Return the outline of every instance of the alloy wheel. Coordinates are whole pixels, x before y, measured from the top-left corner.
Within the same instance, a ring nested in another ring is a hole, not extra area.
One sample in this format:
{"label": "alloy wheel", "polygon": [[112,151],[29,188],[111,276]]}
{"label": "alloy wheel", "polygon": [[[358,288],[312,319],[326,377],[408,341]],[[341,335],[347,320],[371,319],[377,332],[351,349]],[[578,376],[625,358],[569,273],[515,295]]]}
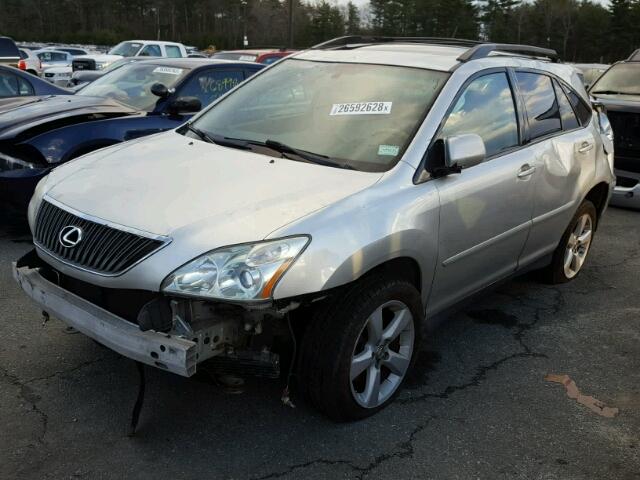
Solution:
{"label": "alloy wheel", "polygon": [[586,259],[589,250],[593,235],[593,222],[591,216],[586,213],[579,217],[574,229],[569,236],[565,252],[564,263],[564,272],[566,277],[570,279],[576,276],[581,269]]}
{"label": "alloy wheel", "polygon": [[358,338],[351,361],[350,374],[351,390],[354,398],[359,405],[365,408],[376,408],[389,399],[398,388],[402,382],[410,365],[414,347],[415,334],[413,317],[410,310],[404,303],[394,300],[379,306],[368,318]]}

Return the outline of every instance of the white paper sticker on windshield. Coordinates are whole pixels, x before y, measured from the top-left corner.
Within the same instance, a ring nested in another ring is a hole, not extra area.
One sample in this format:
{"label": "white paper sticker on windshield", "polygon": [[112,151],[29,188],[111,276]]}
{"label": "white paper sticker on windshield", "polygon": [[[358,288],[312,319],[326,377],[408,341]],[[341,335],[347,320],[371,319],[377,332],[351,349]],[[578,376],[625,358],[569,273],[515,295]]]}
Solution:
{"label": "white paper sticker on windshield", "polygon": [[397,156],[400,150],[400,146],[390,145],[379,145],[378,154],[378,155],[383,156]]}
{"label": "white paper sticker on windshield", "polygon": [[392,104],[394,102],[359,102],[355,103],[351,103],[333,104],[332,108],[330,112],[330,116],[345,115],[356,115],[387,114],[391,114]]}
{"label": "white paper sticker on windshield", "polygon": [[181,75],[183,71],[184,70],[180,68],[166,67],[156,67],[153,71],[153,73],[162,73],[176,75]]}
{"label": "white paper sticker on windshield", "polygon": [[247,61],[252,62],[256,60],[256,57],[252,55],[242,55],[239,57],[239,61]]}

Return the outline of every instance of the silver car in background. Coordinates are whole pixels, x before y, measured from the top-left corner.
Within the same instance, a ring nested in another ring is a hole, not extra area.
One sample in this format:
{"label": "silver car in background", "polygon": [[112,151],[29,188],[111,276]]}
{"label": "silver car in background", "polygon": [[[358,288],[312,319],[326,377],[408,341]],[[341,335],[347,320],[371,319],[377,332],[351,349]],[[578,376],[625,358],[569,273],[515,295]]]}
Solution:
{"label": "silver car in background", "polygon": [[555,61],[555,52],[533,47],[440,40],[347,37],[331,41],[281,61],[245,82],[179,129],[97,151],[57,168],[39,183],[28,210],[36,249],[14,264],[14,276],[28,296],[44,310],[126,357],[187,377],[203,362],[219,373],[246,371],[272,377],[280,375],[280,359],[294,357],[286,372],[310,402],[333,420],[352,420],[369,416],[393,401],[415,360],[426,319],[507,278],[538,267],[550,283],[565,283],[580,274],[614,183],[611,144],[604,141],[602,128],[575,70]]}

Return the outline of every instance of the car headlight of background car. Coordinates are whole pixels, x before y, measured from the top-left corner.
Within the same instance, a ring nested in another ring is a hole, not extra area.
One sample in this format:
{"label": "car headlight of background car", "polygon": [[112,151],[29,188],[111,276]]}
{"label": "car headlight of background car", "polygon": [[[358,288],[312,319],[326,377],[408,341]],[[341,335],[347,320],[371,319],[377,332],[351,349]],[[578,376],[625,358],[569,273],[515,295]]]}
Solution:
{"label": "car headlight of background car", "polygon": [[5,171],[19,169],[33,169],[34,165],[30,163],[14,157],[4,154],[0,152],[0,171]]}
{"label": "car headlight of background car", "polygon": [[110,64],[110,62],[96,62],[95,65],[96,70],[102,70],[109,66]]}
{"label": "car headlight of background car", "polygon": [[309,243],[310,238],[306,236],[297,236],[270,241],[239,245],[217,249],[200,256],[174,271],[163,282],[161,289],[166,293],[197,297],[207,299],[246,301],[266,300],[271,298],[274,287]]}

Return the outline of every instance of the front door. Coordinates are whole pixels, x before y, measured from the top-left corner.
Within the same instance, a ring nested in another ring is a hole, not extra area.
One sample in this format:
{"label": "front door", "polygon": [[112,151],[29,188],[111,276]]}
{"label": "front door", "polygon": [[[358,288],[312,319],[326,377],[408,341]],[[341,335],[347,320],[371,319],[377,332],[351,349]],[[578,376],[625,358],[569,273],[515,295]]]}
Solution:
{"label": "front door", "polygon": [[512,89],[506,73],[501,71],[487,74],[472,80],[459,96],[440,133],[439,138],[468,133],[480,134],[485,143],[487,158],[483,163],[448,176],[434,180],[440,196],[439,256],[431,294],[428,304],[428,313],[434,313],[514,272],[530,229],[534,187],[536,177],[529,148],[520,148],[520,130]]}

